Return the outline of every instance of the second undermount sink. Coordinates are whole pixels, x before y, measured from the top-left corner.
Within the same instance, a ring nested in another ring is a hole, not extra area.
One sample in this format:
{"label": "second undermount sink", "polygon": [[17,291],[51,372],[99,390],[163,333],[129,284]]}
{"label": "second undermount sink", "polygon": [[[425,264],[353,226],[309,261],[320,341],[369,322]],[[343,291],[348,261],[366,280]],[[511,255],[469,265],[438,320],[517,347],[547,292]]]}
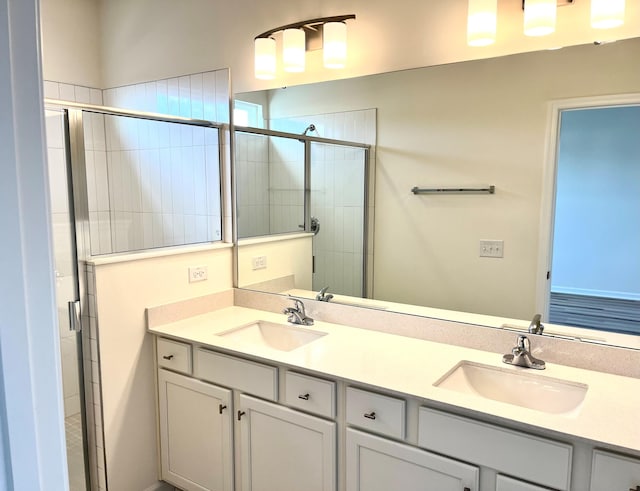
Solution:
{"label": "second undermount sink", "polygon": [[217,335],[245,343],[267,347],[281,351],[290,351],[300,347],[326,335],[328,333],[302,328],[298,326],[279,324],[261,320],[217,334]]}
{"label": "second undermount sink", "polygon": [[552,414],[559,414],[568,413],[580,407],[588,390],[588,386],[584,384],[543,376],[525,371],[490,366],[467,361],[462,361],[435,383],[435,386],[467,394],[478,395],[485,398]]}

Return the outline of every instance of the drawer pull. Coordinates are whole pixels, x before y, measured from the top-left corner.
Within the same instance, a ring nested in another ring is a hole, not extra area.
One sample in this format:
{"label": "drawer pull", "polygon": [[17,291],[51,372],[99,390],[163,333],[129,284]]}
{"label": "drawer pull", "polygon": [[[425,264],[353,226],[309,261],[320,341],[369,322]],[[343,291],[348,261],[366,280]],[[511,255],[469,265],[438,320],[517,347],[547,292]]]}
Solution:
{"label": "drawer pull", "polygon": [[465,487],[463,491],[470,491],[472,490],[468,487]]}
{"label": "drawer pull", "polygon": [[172,360],[174,357],[174,355],[165,355],[164,354],[163,359],[168,360]]}
{"label": "drawer pull", "polygon": [[363,416],[368,419],[375,420],[376,418],[376,413],[372,411],[372,412],[363,414],[365,415]]}
{"label": "drawer pull", "polygon": [[299,394],[298,398],[303,400],[308,401],[310,397],[310,394],[308,393],[300,395]]}
{"label": "drawer pull", "polygon": [[237,414],[238,421],[241,421],[242,416],[246,414],[244,411],[240,411],[240,409]]}
{"label": "drawer pull", "polygon": [[222,414],[224,409],[228,408],[227,407],[226,405],[220,404],[219,405],[219,414]]}
{"label": "drawer pull", "polygon": [[640,485],[639,485],[634,488],[630,488],[629,491],[640,491]]}

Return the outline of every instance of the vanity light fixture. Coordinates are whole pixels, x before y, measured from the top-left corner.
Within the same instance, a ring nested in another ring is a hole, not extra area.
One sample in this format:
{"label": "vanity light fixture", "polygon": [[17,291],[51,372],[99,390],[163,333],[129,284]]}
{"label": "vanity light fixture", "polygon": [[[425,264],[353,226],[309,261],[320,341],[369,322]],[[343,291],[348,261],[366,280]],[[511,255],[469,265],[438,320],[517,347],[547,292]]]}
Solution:
{"label": "vanity light fixture", "polygon": [[347,38],[346,21],[355,18],[354,14],[312,19],[283,26],[267,31],[257,36],[254,40],[254,58],[255,76],[259,79],[274,79],[276,75],[276,41],[272,36],[282,31],[282,57],[283,69],[288,72],[303,72],[305,68],[306,51],[321,46],[324,50],[323,55],[324,67],[331,69],[345,68],[347,56]]}
{"label": "vanity light fixture", "polygon": [[593,28],[603,29],[619,27],[624,23],[625,9],[625,0],[591,0],[591,24]]}
{"label": "vanity light fixture", "polygon": [[469,0],[468,7],[467,40],[469,46],[486,46],[494,43],[496,39],[497,21],[497,0]]}

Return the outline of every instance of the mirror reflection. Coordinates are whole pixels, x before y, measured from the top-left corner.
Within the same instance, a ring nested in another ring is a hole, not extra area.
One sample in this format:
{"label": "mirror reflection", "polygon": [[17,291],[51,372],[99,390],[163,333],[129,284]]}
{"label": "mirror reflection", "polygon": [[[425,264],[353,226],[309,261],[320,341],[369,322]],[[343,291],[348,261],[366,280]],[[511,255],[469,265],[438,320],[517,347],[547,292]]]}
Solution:
{"label": "mirror reflection", "polygon": [[[319,117],[326,124],[316,124],[320,137],[331,137],[345,128],[373,127],[374,137],[368,141],[364,135],[348,139],[375,143],[371,164],[369,211],[369,237],[366,295],[376,308],[395,309],[444,318],[460,311],[456,319],[486,325],[502,326],[506,322],[526,324],[539,311],[546,322],[551,280],[558,265],[555,260],[551,269],[552,212],[545,216],[545,203],[553,200],[553,186],[547,186],[549,171],[555,172],[555,139],[550,103],[583,97],[585,107],[607,104],[605,96],[638,92],[640,77],[635,61],[640,53],[640,40],[633,39],[599,46],[589,45],[446,65],[240,95],[236,99],[261,106],[266,127],[287,130],[299,134]],[[495,184],[496,194],[413,195],[412,187],[447,188],[484,187]],[[502,257],[482,257],[482,245],[486,240],[502,244]],[[369,111],[376,116],[368,127],[356,115]],[[259,281],[244,281],[241,267],[238,285],[259,288]],[[622,213],[628,224],[634,222],[629,205]],[[312,285],[311,291],[315,296],[321,285]],[[597,103],[588,98],[602,96]]]}

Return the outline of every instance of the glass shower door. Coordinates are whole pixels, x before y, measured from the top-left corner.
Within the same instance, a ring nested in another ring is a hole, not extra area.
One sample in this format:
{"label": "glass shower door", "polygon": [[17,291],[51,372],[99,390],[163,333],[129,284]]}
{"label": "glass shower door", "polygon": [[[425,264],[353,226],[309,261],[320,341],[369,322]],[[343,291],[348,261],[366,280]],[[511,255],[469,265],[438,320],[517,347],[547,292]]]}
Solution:
{"label": "glass shower door", "polygon": [[315,233],[313,241],[314,270],[313,275],[313,290],[318,291],[327,286],[330,293],[359,297],[365,297],[366,223],[366,149],[344,145],[312,142],[310,170],[311,174],[311,194],[310,205],[311,231]]}
{"label": "glass shower door", "polygon": [[75,223],[73,211],[69,159],[67,112],[48,108],[45,112],[49,181],[52,219],[52,227],[56,285],[56,299],[60,340],[67,455],[70,491],[84,491],[89,488],[86,460],[86,435],[84,411],[82,348],[79,311],[79,285],[78,266],[75,237]]}

